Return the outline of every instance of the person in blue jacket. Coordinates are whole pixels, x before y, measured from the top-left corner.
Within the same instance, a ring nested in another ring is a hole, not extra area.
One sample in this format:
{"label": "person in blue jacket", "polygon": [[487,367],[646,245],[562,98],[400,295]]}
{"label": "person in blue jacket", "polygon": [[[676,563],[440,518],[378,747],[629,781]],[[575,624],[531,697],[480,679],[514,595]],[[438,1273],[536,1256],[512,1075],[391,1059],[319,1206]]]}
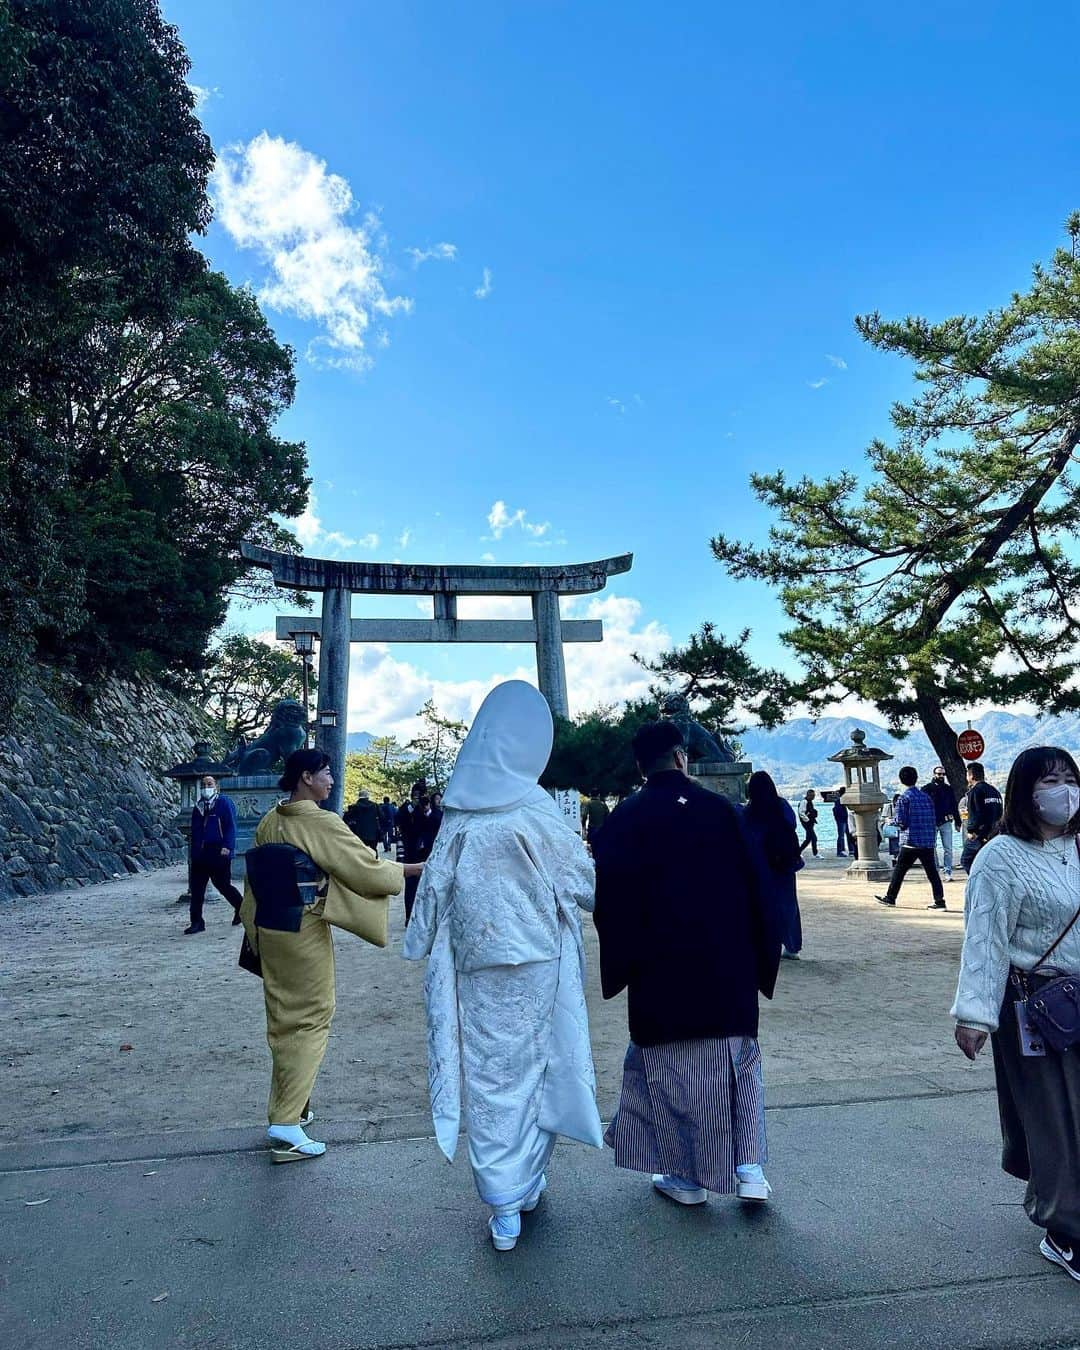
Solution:
{"label": "person in blue jacket", "polygon": [[800,852],[795,814],[790,804],[781,798],[770,775],[762,770],[751,774],[747,784],[748,803],[740,808],[741,820],[759,870],[761,888],[777,920],[782,944],[782,956],[792,959],[797,958],[802,946],[801,918],[797,899],[795,875],[805,864]]}
{"label": "person in blue jacket", "polygon": [[240,924],[239,909],[244,897],[231,881],[231,865],[236,843],[236,817],[234,805],[228,797],[221,794],[217,780],[209,773],[200,779],[199,795],[192,814],[190,857],[190,925],[184,930],[185,936],[205,931],[203,909],[207,884],[211,883],[233,908],[233,924]]}

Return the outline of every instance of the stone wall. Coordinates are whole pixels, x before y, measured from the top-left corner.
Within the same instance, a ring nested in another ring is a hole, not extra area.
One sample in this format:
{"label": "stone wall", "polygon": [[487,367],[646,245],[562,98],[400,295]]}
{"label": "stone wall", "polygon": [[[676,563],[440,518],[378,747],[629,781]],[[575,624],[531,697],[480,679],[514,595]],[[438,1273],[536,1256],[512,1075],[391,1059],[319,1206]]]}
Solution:
{"label": "stone wall", "polygon": [[183,858],[183,840],[174,823],[180,795],[176,785],[162,777],[163,770],[192,756],[193,741],[207,735],[207,724],[199,712],[150,681],[111,681],[90,712],[79,711],[71,683],[51,672],[37,668],[22,695],[10,732],[0,736],[0,903],[72,885],[84,885],[177,862]]}

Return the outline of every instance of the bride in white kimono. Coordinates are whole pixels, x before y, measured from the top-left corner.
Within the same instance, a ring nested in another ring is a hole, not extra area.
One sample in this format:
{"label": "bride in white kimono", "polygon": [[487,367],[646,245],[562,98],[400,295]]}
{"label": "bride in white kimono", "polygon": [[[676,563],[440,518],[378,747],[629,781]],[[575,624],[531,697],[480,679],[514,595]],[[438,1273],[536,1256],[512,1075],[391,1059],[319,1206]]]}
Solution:
{"label": "bride in white kimono", "polygon": [[407,960],[429,959],[425,984],[431,1105],[437,1141],[447,1158],[453,1160],[460,1126],[462,1081],[470,1163],[481,1199],[494,1210],[489,1222],[495,1248],[512,1250],[521,1231],[521,1213],[534,1210],[546,1185],[545,1171],[558,1133],[602,1147],[584,991],[584,956],[578,910],[594,908],[594,872],[583,843],[538,782],[552,750],[553,726],[547,703],[534,687],[519,680],[498,685],[485,699],[461,750],[443,802],[444,818],[419,889],[403,947]]}

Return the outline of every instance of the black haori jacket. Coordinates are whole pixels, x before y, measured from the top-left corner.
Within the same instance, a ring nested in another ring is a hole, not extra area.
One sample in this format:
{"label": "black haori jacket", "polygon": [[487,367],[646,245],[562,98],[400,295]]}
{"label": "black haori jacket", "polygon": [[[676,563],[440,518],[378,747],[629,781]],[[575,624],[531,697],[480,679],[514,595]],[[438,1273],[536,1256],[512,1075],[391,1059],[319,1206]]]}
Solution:
{"label": "black haori jacket", "polygon": [[606,999],[628,989],[630,1037],[637,1044],[647,1046],[676,1040],[758,1035],[758,991],[771,998],[780,962],[779,926],[759,888],[751,855],[734,808],[723,796],[706,790],[675,770],[652,775],[645,786],[618,806],[594,842],[597,888],[594,918],[600,941],[602,991]]}

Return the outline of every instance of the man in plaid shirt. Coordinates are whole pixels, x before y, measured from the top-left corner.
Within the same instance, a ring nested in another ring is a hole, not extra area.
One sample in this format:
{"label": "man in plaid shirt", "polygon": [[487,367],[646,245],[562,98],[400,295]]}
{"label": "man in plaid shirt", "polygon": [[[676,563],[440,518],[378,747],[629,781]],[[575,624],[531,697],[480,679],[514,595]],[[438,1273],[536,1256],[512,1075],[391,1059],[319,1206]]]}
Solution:
{"label": "man in plaid shirt", "polygon": [[882,904],[895,907],[897,894],[905,876],[915,862],[921,862],[931,885],[934,902],[927,908],[935,910],[946,910],[943,886],[937,869],[935,855],[936,831],[936,813],[932,799],[917,787],[918,773],[913,766],[905,766],[899,770],[899,778],[905,789],[896,804],[894,819],[900,830],[900,850],[886,894],[874,897]]}

